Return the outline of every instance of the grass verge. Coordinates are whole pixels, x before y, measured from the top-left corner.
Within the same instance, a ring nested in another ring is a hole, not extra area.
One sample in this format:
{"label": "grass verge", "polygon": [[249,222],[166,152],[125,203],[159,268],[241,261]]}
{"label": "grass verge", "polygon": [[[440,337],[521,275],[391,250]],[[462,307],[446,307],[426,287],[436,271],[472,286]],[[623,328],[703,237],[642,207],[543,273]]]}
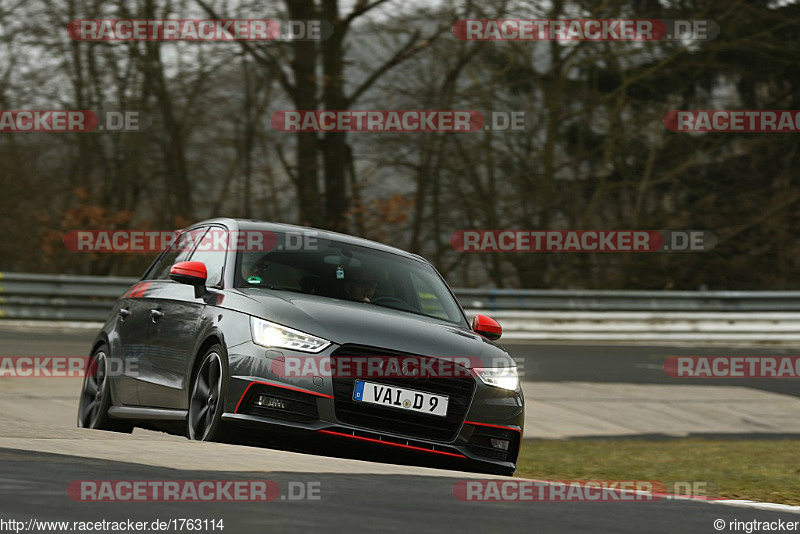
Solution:
{"label": "grass verge", "polygon": [[714,496],[735,499],[743,499],[795,505],[800,505],[800,440],[796,439],[684,439],[646,440],[642,439],[584,440],[524,440],[515,476],[551,480],[647,480],[664,482],[669,492],[674,481],[696,481],[709,482],[710,493]]}

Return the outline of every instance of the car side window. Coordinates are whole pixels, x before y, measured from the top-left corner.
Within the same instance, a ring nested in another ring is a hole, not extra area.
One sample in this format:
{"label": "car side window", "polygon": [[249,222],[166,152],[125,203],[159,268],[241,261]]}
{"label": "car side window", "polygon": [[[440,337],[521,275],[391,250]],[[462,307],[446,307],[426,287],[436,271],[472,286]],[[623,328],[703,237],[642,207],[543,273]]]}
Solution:
{"label": "car side window", "polygon": [[[171,267],[176,263],[188,260],[194,248],[193,246],[182,246],[183,241],[178,238],[177,242],[171,247],[163,252],[157,263],[148,273],[146,279],[151,280],[169,280],[169,272]],[[196,229],[191,231],[192,236],[196,242],[199,237],[205,233],[206,229]]]}
{"label": "car side window", "polygon": [[206,287],[218,287],[221,285],[226,255],[227,241],[227,233],[223,228],[217,227],[212,227],[203,237],[199,242],[192,255],[190,261],[199,261],[205,264],[207,271],[207,276]]}

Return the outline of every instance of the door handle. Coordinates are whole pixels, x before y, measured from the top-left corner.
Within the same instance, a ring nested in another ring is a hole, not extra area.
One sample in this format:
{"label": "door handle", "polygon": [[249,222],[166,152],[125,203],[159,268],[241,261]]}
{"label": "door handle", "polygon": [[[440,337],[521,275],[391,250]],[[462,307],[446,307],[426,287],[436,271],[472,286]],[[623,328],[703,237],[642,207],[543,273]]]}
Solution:
{"label": "door handle", "polygon": [[164,315],[165,314],[161,311],[157,309],[151,309],[150,314],[151,312],[151,318],[154,323]]}
{"label": "door handle", "polygon": [[125,308],[121,308],[118,312],[119,316],[123,320],[128,317],[131,313],[129,309]]}

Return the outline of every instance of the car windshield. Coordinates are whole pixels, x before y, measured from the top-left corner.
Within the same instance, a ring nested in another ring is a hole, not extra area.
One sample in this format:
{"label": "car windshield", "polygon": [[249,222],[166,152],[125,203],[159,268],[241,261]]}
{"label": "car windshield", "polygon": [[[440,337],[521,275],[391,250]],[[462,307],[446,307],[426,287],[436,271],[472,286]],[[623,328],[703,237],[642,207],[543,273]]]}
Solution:
{"label": "car windshield", "polygon": [[275,232],[275,246],[268,251],[244,250],[238,253],[235,286],[295,292],[353,301],[435,318],[454,323],[464,323],[464,318],[454,298],[435,270],[425,262],[366,247],[296,234]]}

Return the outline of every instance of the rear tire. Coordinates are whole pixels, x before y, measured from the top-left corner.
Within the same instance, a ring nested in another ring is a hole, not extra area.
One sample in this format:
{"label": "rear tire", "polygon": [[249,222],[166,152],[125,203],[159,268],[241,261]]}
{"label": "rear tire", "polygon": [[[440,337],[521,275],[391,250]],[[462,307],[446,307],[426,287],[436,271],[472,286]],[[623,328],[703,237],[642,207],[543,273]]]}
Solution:
{"label": "rear tire", "polygon": [[206,351],[194,376],[190,390],[186,435],[190,440],[205,441],[222,441],[223,434],[221,417],[224,410],[225,385],[227,378],[226,368],[223,359],[222,347],[217,343]]}
{"label": "rear tire", "polygon": [[93,353],[86,367],[83,384],[79,401],[77,424],[78,428],[85,428],[128,433],[132,432],[134,426],[129,423],[119,420],[111,419],[108,414],[108,410],[111,404],[111,381],[108,375],[108,353],[106,345],[102,344]]}

